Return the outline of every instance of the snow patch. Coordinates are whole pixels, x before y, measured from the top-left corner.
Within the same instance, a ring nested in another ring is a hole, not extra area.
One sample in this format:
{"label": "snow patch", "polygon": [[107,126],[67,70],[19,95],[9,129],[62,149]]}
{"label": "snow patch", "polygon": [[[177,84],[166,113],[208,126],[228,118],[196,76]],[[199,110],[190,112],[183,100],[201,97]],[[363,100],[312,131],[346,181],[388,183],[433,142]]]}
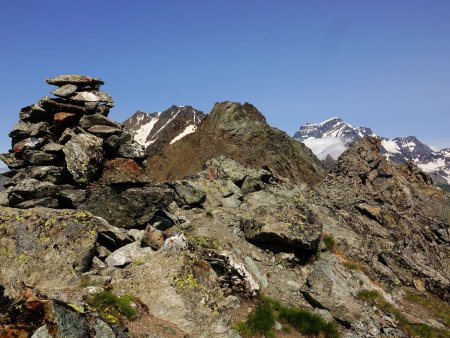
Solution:
{"label": "snow patch", "polygon": [[182,132],[171,141],[170,144],[172,144],[189,134],[190,134],[196,131],[197,127],[196,125],[191,125],[187,126],[183,132]]}
{"label": "snow patch", "polygon": [[445,168],[446,164],[446,162],[444,158],[439,158],[435,160],[427,163],[418,164],[419,168],[426,172],[432,172],[437,170],[441,168]]}
{"label": "snow patch", "polygon": [[153,118],[151,121],[143,125],[135,132],[134,137],[135,141],[141,145],[145,147],[147,147],[154,142],[148,141],[147,142],[147,138],[150,133],[155,125],[158,121],[158,118]]}
{"label": "snow patch", "polygon": [[330,137],[317,139],[311,137],[302,141],[320,160],[324,160],[329,154],[333,159],[337,159],[347,148],[347,140],[343,138],[335,137]]}
{"label": "snow patch", "polygon": [[399,154],[401,153],[397,143],[395,141],[391,140],[384,139],[381,141],[381,145],[385,148],[388,153],[393,154]]}

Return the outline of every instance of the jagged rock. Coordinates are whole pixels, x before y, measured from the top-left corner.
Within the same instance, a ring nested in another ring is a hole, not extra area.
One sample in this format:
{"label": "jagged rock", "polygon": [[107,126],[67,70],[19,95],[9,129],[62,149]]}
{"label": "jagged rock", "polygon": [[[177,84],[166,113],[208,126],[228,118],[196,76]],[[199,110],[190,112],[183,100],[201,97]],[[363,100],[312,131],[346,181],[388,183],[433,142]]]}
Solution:
{"label": "jagged rock", "polygon": [[27,200],[30,199],[41,198],[46,197],[50,197],[55,195],[58,189],[57,186],[49,182],[41,182],[35,179],[31,178],[26,178],[21,181],[13,187],[11,191],[18,195]]}
{"label": "jagged rock", "polygon": [[110,223],[118,227],[128,228],[137,227],[143,228],[151,219],[156,211],[160,209],[166,209],[174,199],[174,193],[170,190],[154,186],[129,188],[121,186],[98,186],[92,188],[86,201],[80,207],[81,209],[88,210],[98,216],[102,217]]}
{"label": "jagged rock", "polygon": [[56,113],[59,112],[72,113],[80,115],[84,115],[88,113],[87,112],[86,108],[82,105],[75,104],[66,102],[64,99],[54,99],[46,98],[46,99],[42,101],[42,105],[44,108]]}
{"label": "jagged rock", "polygon": [[116,227],[111,225],[103,219],[97,216],[99,222],[98,233],[99,233],[98,238],[98,243],[103,246],[112,251],[116,250],[123,246],[124,246],[133,242],[132,238],[128,234],[125,230]]}
{"label": "jagged rock", "polygon": [[20,121],[31,122],[33,123],[42,121],[49,122],[53,119],[53,113],[46,110],[42,107],[41,101],[39,101],[39,102],[33,105],[22,108],[19,114]]}
{"label": "jagged rock", "polygon": [[42,151],[49,153],[61,153],[63,150],[63,145],[53,142],[51,142],[46,144],[42,147]]}
{"label": "jagged rock", "polygon": [[45,81],[49,84],[52,85],[62,86],[68,84],[72,84],[78,86],[87,85],[91,86],[96,86],[103,85],[104,81],[100,80],[100,79],[87,76],[71,74],[69,75],[60,75],[55,77],[49,78]]}
{"label": "jagged rock", "polygon": [[318,219],[311,210],[304,206],[282,203],[284,204],[256,208],[249,213],[249,217],[242,220],[242,228],[247,239],[256,245],[270,250],[274,252],[292,252],[297,254],[301,259],[306,260],[317,251],[322,232],[322,225]]}
{"label": "jagged rock", "polygon": [[54,120],[55,130],[59,132],[64,130],[69,127],[75,127],[78,122],[80,117],[78,114],[66,112],[59,112],[54,115]]}
{"label": "jagged rock", "polygon": [[72,84],[66,84],[50,92],[56,96],[63,97],[68,97],[75,93],[77,90],[77,86],[76,86]]}
{"label": "jagged rock", "polygon": [[0,218],[3,231],[0,237],[0,258],[2,262],[0,266],[0,284],[7,286],[9,292],[18,287],[21,282],[37,287],[42,291],[74,286],[79,283],[78,275],[88,270],[94,255],[97,236],[97,221],[91,214],[82,211],[64,210],[56,210],[44,208],[37,208],[24,210],[0,207]]}
{"label": "jagged rock", "polygon": [[77,189],[69,185],[60,186],[57,195],[58,200],[59,200],[62,207],[69,208],[78,208],[78,206],[86,200],[87,195],[86,191],[81,189]]}
{"label": "jagged rock", "polygon": [[88,129],[89,132],[100,137],[106,138],[107,137],[113,134],[117,134],[121,132],[121,129],[113,127],[102,125],[94,125]]}
{"label": "jagged rock", "polygon": [[113,135],[105,139],[104,143],[107,148],[110,152],[116,153],[120,146],[126,143],[128,143],[132,141],[132,136],[129,132],[125,131],[124,130],[121,134],[117,135]]}
{"label": "jagged rock", "polygon": [[122,157],[136,159],[141,159],[145,158],[145,153],[143,147],[137,143],[133,142],[134,143],[124,143],[119,147],[118,151],[118,155]]}
{"label": "jagged rock", "polygon": [[5,154],[0,154],[0,160],[4,162],[10,169],[18,169],[26,166],[27,165],[26,162],[21,159],[17,158],[13,153],[9,153]]}
{"label": "jagged rock", "polygon": [[88,129],[93,126],[97,125],[101,125],[113,127],[119,129],[121,129],[121,125],[117,123],[112,121],[106,117],[100,114],[94,114],[92,115],[85,115],[80,119],[79,123],[80,127],[85,128],[83,129]]}
{"label": "jagged rock", "polygon": [[118,158],[111,160],[105,162],[102,175],[100,181],[105,184],[112,184],[135,183],[142,183],[150,181],[145,174],[143,168],[135,161],[132,159]]}
{"label": "jagged rock", "polygon": [[58,155],[53,153],[47,153],[39,150],[35,150],[28,149],[24,150],[22,156],[25,161],[31,164],[38,165],[49,164],[56,161],[58,159]]}
{"label": "jagged rock", "polygon": [[144,248],[140,247],[140,242],[133,242],[122,247],[113,252],[106,258],[105,263],[110,267],[119,267],[124,266],[132,262],[133,260],[144,257],[154,251],[148,247]]}
{"label": "jagged rock", "polygon": [[65,144],[63,149],[68,170],[76,182],[82,184],[86,184],[92,181],[99,171],[103,161],[103,150],[102,146],[103,142],[102,139],[90,134],[78,134]]}
{"label": "jagged rock", "polygon": [[177,201],[180,206],[185,205],[192,207],[198,206],[204,203],[206,199],[206,195],[205,192],[199,189],[194,186],[188,181],[184,180],[185,181],[180,181],[170,182],[170,186],[175,192],[177,196]]}
{"label": "jagged rock", "polygon": [[50,197],[45,197],[43,198],[35,199],[24,201],[20,203],[15,205],[11,203],[10,204],[16,208],[23,209],[28,209],[38,207],[54,208],[58,208],[59,204],[58,200],[54,198]]}
{"label": "jagged rock", "polygon": [[90,102],[103,102],[107,104],[108,106],[112,107],[114,106],[112,98],[106,93],[105,92],[91,91],[86,91],[82,92],[78,92],[74,95],[70,97],[70,99],[75,101]]}
{"label": "jagged rock", "polygon": [[162,250],[167,251],[169,251],[175,253],[180,253],[180,252],[188,249],[188,244],[187,240],[183,234],[177,234],[175,235],[170,237],[165,240],[163,245]]}

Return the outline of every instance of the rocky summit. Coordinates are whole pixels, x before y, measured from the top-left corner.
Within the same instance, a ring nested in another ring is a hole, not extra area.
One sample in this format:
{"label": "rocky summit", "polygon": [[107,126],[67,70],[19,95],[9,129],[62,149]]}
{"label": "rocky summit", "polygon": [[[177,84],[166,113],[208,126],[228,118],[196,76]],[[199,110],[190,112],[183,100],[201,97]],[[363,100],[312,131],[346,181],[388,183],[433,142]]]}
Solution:
{"label": "rocky summit", "polygon": [[216,104],[212,112],[199,123],[196,131],[161,147],[160,151],[149,157],[121,125],[106,118],[113,100],[99,90],[104,81],[85,76],[66,75],[49,79],[47,83],[60,86],[52,93],[60,98],[45,98],[20,112],[20,121],[11,133],[12,150],[2,157],[10,169],[5,189],[0,195],[0,337],[108,337],[214,337],[225,338],[256,337],[449,337],[450,311],[450,194],[435,186],[432,178],[411,162],[396,164],[382,156],[381,139],[366,137],[351,143],[328,173],[308,149],[282,132],[268,126],[263,115],[253,105],[228,102]]}

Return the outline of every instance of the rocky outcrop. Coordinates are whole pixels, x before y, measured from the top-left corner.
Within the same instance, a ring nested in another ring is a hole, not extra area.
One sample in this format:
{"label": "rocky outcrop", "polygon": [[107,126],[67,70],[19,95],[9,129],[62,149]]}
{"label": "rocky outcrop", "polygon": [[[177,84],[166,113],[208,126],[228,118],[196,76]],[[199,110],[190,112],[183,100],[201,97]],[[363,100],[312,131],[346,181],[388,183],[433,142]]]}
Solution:
{"label": "rocky outcrop", "polygon": [[138,111],[129,118],[124,121],[125,128],[129,130],[137,142],[146,148],[146,152],[150,156],[160,153],[163,147],[168,144],[173,144],[187,135],[195,132],[198,126],[206,115],[202,112],[190,106],[176,106],[174,105],[162,112],[156,113],[146,113]]}
{"label": "rocky outcrop", "polygon": [[[141,146],[133,142],[131,134],[123,129],[122,125],[108,119],[109,108],[113,106],[112,98],[106,93],[99,90],[104,81],[81,75],[61,75],[47,80],[48,84],[60,86],[51,92],[58,98],[44,97],[35,104],[21,109],[20,120],[14,127],[10,134],[12,141],[12,148],[9,153],[0,156],[11,170],[7,175],[10,179],[1,195],[2,204],[22,208],[41,206],[56,208],[78,206],[83,200],[85,186],[102,178],[106,184],[117,184],[135,182],[143,183],[148,181],[141,166],[145,155]],[[130,176],[124,173],[131,168],[134,170]],[[106,161],[105,171],[102,169]],[[24,179],[27,186],[23,187]]]}
{"label": "rocky outcrop", "polygon": [[180,140],[165,147],[161,153],[150,158],[147,162],[147,174],[159,182],[181,179],[199,171],[207,160],[222,155],[235,160],[246,167],[259,169],[264,168],[276,174],[288,178],[294,182],[301,182],[316,183],[324,176],[325,170],[319,160],[302,144],[293,140],[286,134],[268,125],[264,117],[255,107],[248,103],[242,104],[231,102],[216,103],[211,113],[202,122],[195,133],[186,136]]}
{"label": "rocky outcrop", "polygon": [[405,285],[414,285],[418,280],[429,290],[448,300],[449,294],[450,277],[449,262],[450,258],[448,226],[448,216],[450,212],[450,198],[448,194],[434,187],[430,178],[411,163],[397,166],[391,164],[380,154],[380,140],[375,138],[366,138],[351,145],[347,151],[341,156],[329,175],[320,186],[320,190],[327,199],[339,208],[337,212],[344,221],[343,227],[352,229],[364,242],[352,243],[353,239],[343,239],[349,250],[379,273],[387,284],[394,285],[400,282]]}

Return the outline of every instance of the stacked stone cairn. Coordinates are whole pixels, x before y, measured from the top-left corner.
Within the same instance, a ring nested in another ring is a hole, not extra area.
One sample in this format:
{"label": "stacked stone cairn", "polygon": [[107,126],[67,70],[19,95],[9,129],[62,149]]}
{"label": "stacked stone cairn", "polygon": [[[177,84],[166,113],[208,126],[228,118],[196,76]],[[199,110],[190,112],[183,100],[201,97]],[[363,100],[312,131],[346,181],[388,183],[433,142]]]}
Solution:
{"label": "stacked stone cairn", "polygon": [[0,205],[21,208],[28,208],[39,206],[54,208],[75,208],[86,199],[86,188],[94,182],[109,184],[122,184],[146,182],[142,163],[145,157],[144,149],[133,141],[132,135],[120,124],[112,121],[107,117],[110,109],[114,104],[110,95],[99,90],[104,81],[87,76],[73,75],[61,75],[45,80],[48,84],[58,86],[52,93],[54,98],[45,96],[35,104],[23,108],[20,112],[20,119],[9,135],[12,140],[12,149],[6,154],[0,154],[0,159],[7,164],[10,170],[6,175],[9,179],[5,191],[0,192]]}

